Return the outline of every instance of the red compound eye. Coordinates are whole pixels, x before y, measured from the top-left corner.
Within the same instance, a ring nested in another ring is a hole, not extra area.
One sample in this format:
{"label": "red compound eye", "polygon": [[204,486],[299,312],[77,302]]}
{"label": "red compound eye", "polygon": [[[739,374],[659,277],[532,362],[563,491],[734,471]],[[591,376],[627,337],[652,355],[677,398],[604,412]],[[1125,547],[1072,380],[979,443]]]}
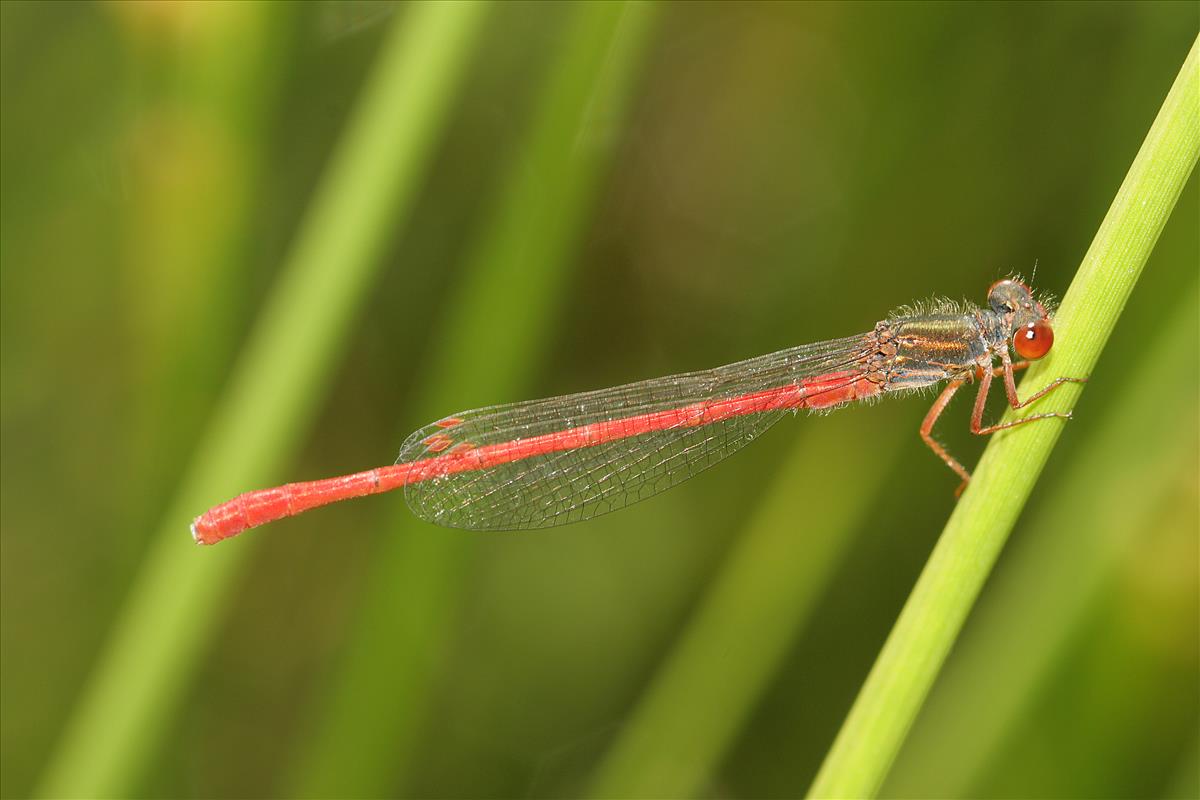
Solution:
{"label": "red compound eye", "polygon": [[1052,347],[1054,337],[1051,324],[1047,320],[1043,319],[1023,326],[1014,333],[1013,340],[1013,346],[1018,355],[1025,359],[1034,360],[1042,358]]}

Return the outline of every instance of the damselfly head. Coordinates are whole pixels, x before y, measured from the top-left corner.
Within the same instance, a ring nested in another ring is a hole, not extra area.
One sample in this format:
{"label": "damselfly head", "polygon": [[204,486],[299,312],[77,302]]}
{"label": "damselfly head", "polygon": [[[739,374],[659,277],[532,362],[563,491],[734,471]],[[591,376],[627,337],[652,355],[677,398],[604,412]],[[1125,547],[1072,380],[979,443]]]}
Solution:
{"label": "damselfly head", "polygon": [[1008,323],[1012,332],[1012,346],[1017,355],[1024,359],[1033,360],[1041,358],[1050,351],[1054,338],[1052,326],[1047,309],[1034,296],[1030,288],[1019,280],[1009,278],[997,282],[989,288],[988,303],[992,310]]}

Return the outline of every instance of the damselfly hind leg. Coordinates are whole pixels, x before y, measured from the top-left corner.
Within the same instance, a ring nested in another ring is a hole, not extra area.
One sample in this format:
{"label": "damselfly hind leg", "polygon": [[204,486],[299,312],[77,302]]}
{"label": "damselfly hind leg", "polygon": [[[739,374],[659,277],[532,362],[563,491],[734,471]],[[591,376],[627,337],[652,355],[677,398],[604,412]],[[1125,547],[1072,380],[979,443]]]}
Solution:
{"label": "damselfly hind leg", "polygon": [[[1002,377],[1005,384],[1007,399],[1015,410],[1029,405],[1065,383],[1086,383],[1086,378],[1059,377],[1022,402],[1017,397],[1013,373],[1029,367],[1029,361],[1012,363],[1006,358],[1002,358],[1003,366],[997,367],[978,365],[975,375],[980,381],[970,425],[971,432],[978,435],[986,435],[1040,419],[1056,418],[1071,419],[1071,412],[1060,413],[1056,412],[1031,415],[1011,422],[986,426],[982,425],[982,418],[993,378]],[[932,435],[934,425],[954,395],[966,382],[967,378],[958,378],[950,382],[935,401],[924,419],[920,429],[920,435],[929,448],[963,480],[954,492],[956,497],[960,496],[970,481],[971,475]]]}
{"label": "damselfly hind leg", "polygon": [[924,419],[920,428],[921,437],[928,447],[953,470],[961,477],[962,481],[955,493],[955,497],[959,496],[970,480],[970,474],[963,465],[950,455],[943,445],[936,441],[932,435],[934,425],[954,395],[966,382],[966,378],[958,378],[951,381],[937,398]]}

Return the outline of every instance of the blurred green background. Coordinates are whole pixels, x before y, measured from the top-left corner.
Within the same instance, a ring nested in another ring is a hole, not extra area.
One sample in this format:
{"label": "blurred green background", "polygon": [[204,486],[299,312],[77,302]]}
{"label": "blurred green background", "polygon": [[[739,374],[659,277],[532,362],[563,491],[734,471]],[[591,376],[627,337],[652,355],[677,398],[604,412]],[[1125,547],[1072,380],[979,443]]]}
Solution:
{"label": "blurred green background", "polygon": [[[677,490],[623,512],[552,532],[484,536],[414,522],[398,494],[332,507],[202,550],[188,536],[190,517],[244,489],[388,464],[410,429],[457,410],[689,371],[868,328],[894,306],[935,294],[981,302],[991,280],[1036,265],[1039,289],[1064,291],[1200,26],[1196,4],[741,4],[0,3],[2,401],[0,794],[57,796],[794,797],[805,792],[953,505],[956,480],[916,437],[928,397],[781,422],[767,439]],[[1200,497],[1199,190],[1193,176],[1011,542],[882,792],[889,797],[1195,797],[1200,791]],[[984,446],[967,432],[968,403],[960,399],[942,419],[941,438],[970,465]]]}

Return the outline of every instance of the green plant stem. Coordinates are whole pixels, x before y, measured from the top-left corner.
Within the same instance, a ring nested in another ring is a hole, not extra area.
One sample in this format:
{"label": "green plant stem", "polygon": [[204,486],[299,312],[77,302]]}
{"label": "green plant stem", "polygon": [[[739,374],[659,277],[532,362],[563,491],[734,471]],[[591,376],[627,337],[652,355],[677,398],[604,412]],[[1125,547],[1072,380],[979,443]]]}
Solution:
{"label": "green plant stem", "polygon": [[[772,485],[739,538],[722,571],[597,772],[590,794],[594,797],[690,797],[699,794],[769,684],[871,506],[868,500],[882,483],[900,441],[895,431],[885,432],[874,417],[858,417],[852,426],[829,424],[811,427],[772,481]],[[815,507],[827,498],[830,486],[855,486],[857,501],[843,505],[843,512],[817,522],[805,521],[803,509]]]}
{"label": "green plant stem", "polygon": [[[959,502],[811,787],[810,797],[871,797],[878,790],[1064,426],[1054,421],[1024,426],[993,437],[978,466],[974,480]],[[1022,386],[1043,386],[1055,376],[1086,376],[1091,372],[1200,154],[1200,66],[1197,39],[1078,270],[1055,321],[1057,345],[1049,356],[1030,370]],[[1038,410],[1061,411],[1073,407],[1081,387],[1070,384],[1048,397]]]}
{"label": "green plant stem", "polygon": [[[1133,551],[1153,518],[1177,491],[1178,475],[1187,474],[1196,451],[1195,389],[1190,379],[1164,385],[1162,375],[1179,375],[1179,364],[1196,364],[1196,283],[1194,279],[1129,376],[1110,410],[1065,472],[1054,481],[1052,501],[1026,525],[1021,545],[1007,554],[925,705],[885,785],[886,796],[971,797],[973,783],[1020,720],[1023,711],[1098,601],[1102,601],[1121,562]],[[1138,458],[1114,459],[1112,453],[1136,453]]]}
{"label": "green plant stem", "polygon": [[338,351],[378,269],[380,249],[408,213],[469,57],[484,7],[476,4],[433,3],[415,5],[386,38],[358,107],[337,150],[276,289],[259,320],[207,434],[182,481],[83,694],[44,773],[39,794],[50,797],[128,796],[150,758],[220,619],[223,595],[250,554],[252,537],[240,546],[198,550],[187,533],[190,519],[209,504],[271,479],[311,420]]}

